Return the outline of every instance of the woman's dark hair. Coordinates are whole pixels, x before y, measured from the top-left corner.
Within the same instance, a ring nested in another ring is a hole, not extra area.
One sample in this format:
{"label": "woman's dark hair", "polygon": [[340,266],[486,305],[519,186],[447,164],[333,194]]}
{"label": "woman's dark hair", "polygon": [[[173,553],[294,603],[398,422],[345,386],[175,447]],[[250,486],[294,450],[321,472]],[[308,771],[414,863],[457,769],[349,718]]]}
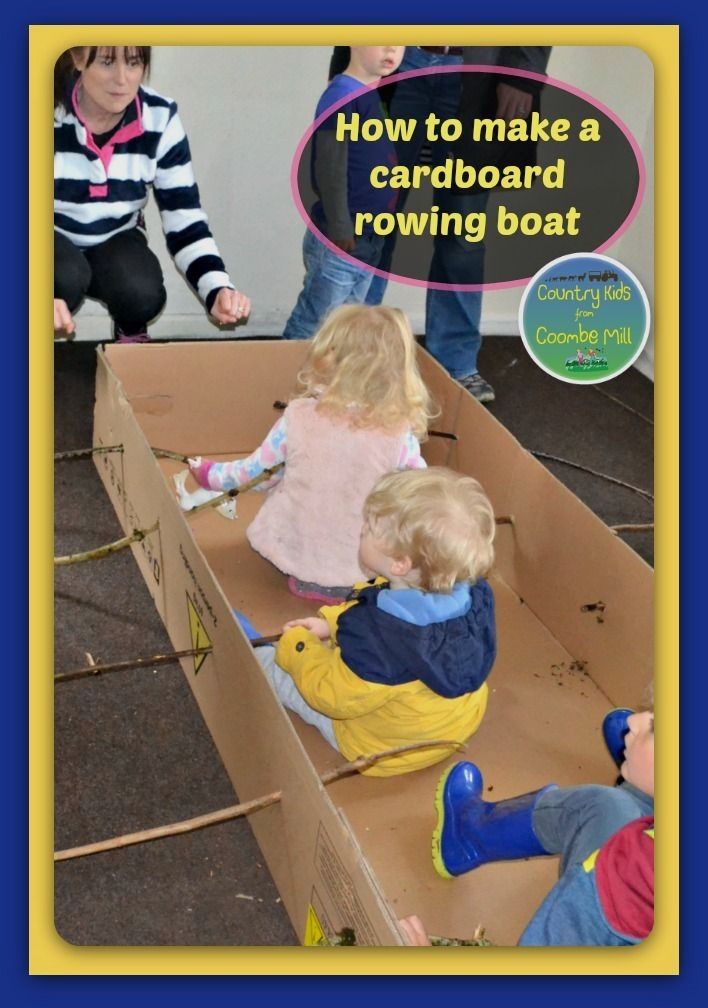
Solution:
{"label": "woman's dark hair", "polygon": [[[62,107],[68,110],[69,98],[75,82],[80,73],[76,68],[74,64],[73,54],[79,56],[85,49],[89,50],[85,66],[90,66],[95,60],[99,48],[106,48],[112,57],[114,57],[116,47],[92,47],[75,47],[62,53],[56,62],[54,70],[54,107]],[[126,46],[125,48],[132,55],[138,56],[143,65],[146,78],[149,71],[152,46]]]}

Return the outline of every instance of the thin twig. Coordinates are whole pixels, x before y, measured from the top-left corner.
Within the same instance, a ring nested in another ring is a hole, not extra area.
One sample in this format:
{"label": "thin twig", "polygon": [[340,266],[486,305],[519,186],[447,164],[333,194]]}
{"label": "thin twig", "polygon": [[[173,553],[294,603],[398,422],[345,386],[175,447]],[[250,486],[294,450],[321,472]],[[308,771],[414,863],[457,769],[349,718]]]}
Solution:
{"label": "thin twig", "polygon": [[102,454],[114,452],[123,453],[124,448],[121,444],[114,446],[100,446],[87,449],[59,452],[54,454],[54,461],[57,462],[88,457],[97,454]]}
{"label": "thin twig", "polygon": [[265,636],[249,640],[251,645],[253,648],[273,644],[280,640],[281,634],[280,633],[267,636]]}
{"label": "thin twig", "polygon": [[326,773],[320,777],[321,782],[326,785],[346,776],[365,770],[382,760],[410,752],[431,748],[452,748],[459,752],[464,752],[466,748],[464,744],[457,741],[447,740],[431,740],[399,746],[376,753],[361,756],[351,762]]}
{"label": "thin twig", "polygon": [[280,801],[283,795],[280,790],[256,799],[190,819],[155,828],[118,836],[107,840],[54,852],[54,862],[63,861],[125,847],[166,837],[182,834],[213,825],[229,821],[233,819],[265,808]]}
{"label": "thin twig", "polygon": [[[63,861],[166,837],[182,834],[247,815],[275,804],[282,799],[282,790],[252,800],[186,820],[155,828],[116,837],[103,841],[54,852],[54,861]],[[398,747],[358,758],[322,775],[319,780],[325,785],[368,768],[382,759],[421,749],[446,747],[464,752],[464,745],[458,742],[443,740],[432,740]]]}
{"label": "thin twig", "polygon": [[166,458],[187,464],[189,459],[189,457],[170,450],[151,447],[151,451],[156,458]]}
{"label": "thin twig", "polygon": [[506,524],[513,525],[514,523],[514,515],[504,515],[495,517],[495,523],[498,525]]}
{"label": "thin twig", "polygon": [[619,405],[626,410],[634,414],[650,425],[654,426],[654,421],[618,398],[596,385],[592,386],[595,390],[597,392]]}
{"label": "thin twig", "polygon": [[149,529],[136,530],[130,535],[98,548],[84,552],[54,558],[54,566],[74,564],[101,558],[121,550],[135,543],[140,542],[148,535],[157,530],[160,522],[155,522]]}
{"label": "thin twig", "polygon": [[120,671],[135,668],[174,663],[185,657],[204,655],[211,653],[213,648],[209,646],[200,648],[184,650],[162,655],[158,655],[112,663],[98,664],[92,661],[87,667],[63,673],[55,674],[54,679],[55,683],[71,681],[82,678],[99,675],[107,672]]}
{"label": "thin twig", "polygon": [[217,507],[222,503],[254,488],[261,483],[266,481],[283,468],[284,464],[282,462],[277,465],[263,471],[260,475],[241,487],[232,489],[223,493],[218,496],[199,505],[183,510],[186,515],[193,515],[204,510]]}
{"label": "thin twig", "polygon": [[641,495],[650,500],[654,499],[653,495],[647,491],[611,476],[594,470],[569,460],[542,452],[536,451],[530,451],[530,453],[537,458],[551,461],[563,464],[585,472],[631,490]]}
{"label": "thin twig", "polygon": [[621,533],[630,533],[652,531],[654,528],[654,523],[648,523],[644,524],[624,524],[612,525],[608,527],[616,534]]}

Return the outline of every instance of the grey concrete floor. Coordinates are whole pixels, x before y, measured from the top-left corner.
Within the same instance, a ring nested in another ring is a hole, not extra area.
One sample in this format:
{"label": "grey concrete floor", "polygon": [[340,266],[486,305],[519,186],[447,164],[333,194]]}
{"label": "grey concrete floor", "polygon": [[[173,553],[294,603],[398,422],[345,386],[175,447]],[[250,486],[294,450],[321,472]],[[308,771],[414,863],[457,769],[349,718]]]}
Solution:
{"label": "grey concrete floor", "polygon": [[[55,848],[61,849],[191,817],[238,802],[179,665],[127,671],[55,686]],[[206,829],[55,865],[55,926],[64,940],[80,946],[149,945],[298,945],[297,940],[246,818]],[[498,393],[490,409],[526,448],[565,458],[651,492],[653,487],[653,384],[633,369],[601,386],[580,388],[554,380],[532,363],[518,338],[485,338],[479,367]],[[88,651],[96,661],[110,662],[173,650],[129,550],[96,562],[55,569],[55,672],[84,667]],[[55,555],[91,548],[120,537],[122,532],[91,460],[60,462],[55,467]],[[91,445],[96,343],[55,343],[55,451],[84,448]],[[653,522],[652,502],[629,489],[559,463],[545,461],[550,470],[608,524]],[[653,535],[627,534],[627,542],[651,564],[653,560]]]}

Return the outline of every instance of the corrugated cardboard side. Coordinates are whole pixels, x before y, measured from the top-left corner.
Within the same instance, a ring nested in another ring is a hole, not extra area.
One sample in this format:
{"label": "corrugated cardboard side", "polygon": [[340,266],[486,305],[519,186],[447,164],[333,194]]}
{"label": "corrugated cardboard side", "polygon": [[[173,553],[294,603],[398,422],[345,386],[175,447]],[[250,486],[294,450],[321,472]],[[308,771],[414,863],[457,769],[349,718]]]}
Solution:
{"label": "corrugated cardboard side", "polygon": [[[176,650],[193,647],[193,627],[198,625],[199,644],[207,638],[214,650],[195,672],[195,659],[185,660],[182,665],[202,714],[241,801],[282,791],[282,801],[248,818],[300,939],[316,939],[319,928],[340,930],[355,915],[359,924],[360,944],[400,944],[400,939],[390,914],[365,864],[355,839],[331,803],[288,716],[276,698],[226,600],[173,498],[120,382],[99,355],[94,440],[95,445],[122,445],[123,452],[97,456],[97,465],[109,495],[127,531],[159,523],[159,529],[133,550]],[[179,767],[175,767],[175,787],[179,787]],[[210,514],[204,518],[227,523]],[[212,810],[194,809],[196,815]]]}
{"label": "corrugated cardboard side", "polygon": [[647,563],[564,486],[486,410],[447,378],[443,369],[428,354],[421,354],[421,369],[428,385],[443,405],[443,415],[434,425],[456,435],[456,441],[431,438],[427,457],[477,477],[492,500],[496,515],[513,516],[513,525],[498,526],[496,542],[496,571],[574,658],[586,664],[588,672],[613,705],[641,706],[653,671],[653,572]]}
{"label": "corrugated cardboard side", "polygon": [[[562,786],[589,783],[612,784],[617,771],[608,760],[600,735],[601,718],[612,705],[642,707],[653,672],[653,573],[647,564],[542,465],[484,408],[462,390],[428,354],[419,355],[423,377],[443,409],[433,428],[455,434],[455,439],[432,437],[426,445],[426,459],[476,476],[490,496],[496,515],[512,516],[513,524],[497,526],[494,588],[498,614],[499,652],[490,681],[492,696],[482,726],[469,744],[470,756],[485,772],[486,797],[490,800],[532,790],[552,781]],[[455,882],[455,897],[498,941],[514,941],[555,878],[542,859],[514,864],[488,865]],[[434,890],[430,894],[429,927],[444,924],[447,908],[443,897]],[[502,920],[492,908],[503,905]]]}
{"label": "corrugated cardboard side", "polygon": [[[496,944],[513,944],[556,877],[555,859],[487,865],[451,883],[434,875],[429,855],[435,784],[445,764],[391,779],[347,778],[322,791],[316,775],[342,762],[314,729],[281,711],[240,630],[228,624],[231,605],[243,610],[262,633],[277,632],[285,620],[315,610],[288,593],[283,576],[251,549],[243,533],[262,502],[261,493],[238,497],[238,518],[232,523],[210,511],[186,520],[175,502],[170,479],[180,463],[152,461],[147,444],[190,454],[231,457],[254,450],[279,414],[272,403],[289,398],[304,349],[300,344],[240,341],[233,343],[108,348],[98,372],[97,437],[124,441],[120,475],[130,507],[104,476],[119,515],[131,510],[148,523],[159,501],[163,584],[153,593],[176,647],[189,646],[184,596],[198,581],[220,623],[213,633],[229,659],[210,676],[188,674],[208,726],[241,798],[283,788],[281,811],[254,815],[253,826],[299,935],[312,938],[319,917],[350,926],[355,919],[380,942],[399,941],[392,918],[417,912],[433,933],[469,938],[480,922]],[[513,514],[515,524],[498,526],[496,573],[492,580],[498,611],[498,657],[491,675],[488,712],[462,757],[477,761],[485,775],[485,797],[494,800],[547,784],[612,783],[617,771],[602,746],[599,729],[603,715],[613,704],[636,704],[651,675],[652,626],[651,571],[423,351],[421,369],[444,410],[432,427],[457,439],[431,437],[424,447],[429,463],[447,464],[478,477],[490,495],[497,514]],[[581,605],[603,599],[609,619],[601,624]],[[148,584],[155,573],[142,549],[135,549]],[[329,902],[317,877],[335,894]],[[366,915],[350,902],[355,894]]]}

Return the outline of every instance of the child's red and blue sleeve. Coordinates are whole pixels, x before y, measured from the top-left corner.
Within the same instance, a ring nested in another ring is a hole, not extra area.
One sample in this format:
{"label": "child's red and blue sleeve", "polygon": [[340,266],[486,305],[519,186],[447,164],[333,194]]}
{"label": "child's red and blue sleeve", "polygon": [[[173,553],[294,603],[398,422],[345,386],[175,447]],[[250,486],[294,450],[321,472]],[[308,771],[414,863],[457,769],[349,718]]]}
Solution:
{"label": "child's red and blue sleeve", "polygon": [[593,852],[581,863],[570,866],[550,891],[519,939],[519,946],[547,947],[600,946],[624,946],[638,944],[651,933],[654,917],[654,817],[643,817],[629,822],[614,833],[601,848]]}

